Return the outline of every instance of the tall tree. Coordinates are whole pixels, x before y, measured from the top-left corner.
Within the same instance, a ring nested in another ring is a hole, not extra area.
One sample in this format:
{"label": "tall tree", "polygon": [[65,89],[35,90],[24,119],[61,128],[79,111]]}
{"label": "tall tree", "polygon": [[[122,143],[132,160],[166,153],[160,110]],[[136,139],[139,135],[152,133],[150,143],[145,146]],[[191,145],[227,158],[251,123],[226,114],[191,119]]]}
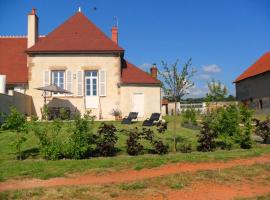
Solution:
{"label": "tall tree", "polygon": [[213,78],[207,85],[208,85],[208,89],[209,91],[206,95],[206,100],[209,102],[215,102],[219,101],[224,100],[228,92],[226,86],[219,81],[215,81]]}
{"label": "tall tree", "polygon": [[183,65],[181,70],[179,70],[179,60],[177,59],[175,63],[171,64],[169,64],[166,62],[162,61],[163,71],[158,73],[161,75],[161,76],[163,84],[162,84],[165,95],[167,97],[173,100],[175,104],[174,121],[173,135],[174,139],[174,144],[173,151],[176,152],[176,131],[177,109],[177,102],[180,102],[181,98],[185,95],[189,93],[189,89],[193,87],[194,83],[191,79],[194,75],[196,71],[192,68],[193,69],[190,69],[192,65],[191,58]]}

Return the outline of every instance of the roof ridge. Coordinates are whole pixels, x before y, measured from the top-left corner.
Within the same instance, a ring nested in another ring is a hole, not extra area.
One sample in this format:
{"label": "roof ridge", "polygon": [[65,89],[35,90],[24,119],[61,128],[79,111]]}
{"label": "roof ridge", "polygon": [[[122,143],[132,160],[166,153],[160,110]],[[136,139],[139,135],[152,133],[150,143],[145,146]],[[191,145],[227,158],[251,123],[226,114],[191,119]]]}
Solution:
{"label": "roof ridge", "polygon": [[[27,35],[0,35],[0,38],[27,38]],[[46,35],[39,35],[40,39],[42,37],[46,37]]]}

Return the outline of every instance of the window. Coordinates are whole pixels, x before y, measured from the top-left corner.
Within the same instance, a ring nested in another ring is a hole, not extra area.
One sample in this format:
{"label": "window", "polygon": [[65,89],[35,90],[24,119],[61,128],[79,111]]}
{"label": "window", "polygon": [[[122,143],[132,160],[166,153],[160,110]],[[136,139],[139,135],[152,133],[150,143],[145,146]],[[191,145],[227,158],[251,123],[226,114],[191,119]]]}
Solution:
{"label": "window", "polygon": [[86,91],[85,89],[86,95],[87,96],[97,96],[97,71],[85,71],[85,85]]}
{"label": "window", "polygon": [[[65,89],[65,71],[52,71],[52,84],[56,85],[61,88],[64,89]],[[55,93],[55,92],[52,94],[56,95],[60,95],[59,93]]]}

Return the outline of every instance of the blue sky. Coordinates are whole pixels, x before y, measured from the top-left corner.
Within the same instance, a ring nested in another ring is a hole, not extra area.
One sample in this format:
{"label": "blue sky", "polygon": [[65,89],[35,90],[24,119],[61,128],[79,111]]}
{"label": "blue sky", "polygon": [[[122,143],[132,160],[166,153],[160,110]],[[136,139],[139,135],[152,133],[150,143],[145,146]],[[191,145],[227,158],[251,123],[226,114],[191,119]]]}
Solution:
{"label": "blue sky", "polygon": [[[149,64],[156,63],[161,70],[161,60],[172,63],[178,58],[183,64],[190,56],[193,60],[193,65],[197,70],[194,80],[197,85],[189,96],[203,96],[206,91],[206,82],[212,77],[222,81],[229,89],[230,93],[235,93],[232,81],[258,58],[270,49],[270,0],[162,0],[136,0],[132,1],[122,0],[27,0],[0,0],[0,35],[25,35],[27,30],[27,14],[33,7],[37,8],[39,19],[40,34],[47,34],[75,13],[80,5],[83,13],[87,16],[109,36],[114,16],[118,16],[119,26],[119,43],[125,50],[125,56],[129,61],[149,71]],[[93,11],[94,6],[97,10]]]}

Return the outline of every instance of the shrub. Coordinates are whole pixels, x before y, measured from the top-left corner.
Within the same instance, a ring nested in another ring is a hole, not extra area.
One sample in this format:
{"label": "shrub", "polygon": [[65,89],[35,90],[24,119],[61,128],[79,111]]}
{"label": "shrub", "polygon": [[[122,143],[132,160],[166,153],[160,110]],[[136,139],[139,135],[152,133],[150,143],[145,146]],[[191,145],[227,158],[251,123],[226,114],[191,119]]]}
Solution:
{"label": "shrub", "polygon": [[185,110],[182,114],[182,125],[186,125],[184,124],[195,126],[197,125],[196,116],[196,112],[194,108],[189,108]]}
{"label": "shrub", "polygon": [[18,158],[21,160],[22,159],[21,148],[22,145],[26,140],[25,134],[28,132],[28,125],[25,116],[19,112],[17,110],[15,107],[11,107],[13,108],[10,108],[10,114],[6,116],[4,123],[2,124],[2,128],[5,130],[11,130],[16,132],[17,136],[15,142],[14,140],[14,145],[16,149],[18,154]]}
{"label": "shrub", "polygon": [[268,119],[264,121],[261,121],[257,119],[253,119],[254,122],[255,120],[256,125],[254,126],[256,126],[255,130],[255,134],[259,136],[263,139],[263,143],[268,144],[270,143],[270,120]]}
{"label": "shrub", "polygon": [[165,154],[169,153],[168,152],[168,147],[169,149],[168,145],[165,145],[161,140],[159,141],[154,141],[153,144],[154,148],[154,152],[160,155]]}
{"label": "shrub", "polygon": [[41,146],[41,154],[45,159],[54,160],[64,158],[64,143],[63,139],[60,134],[61,130],[63,126],[63,122],[59,119],[55,119],[51,124],[49,127],[41,128],[36,128],[35,131],[39,138]]}
{"label": "shrub", "polygon": [[197,150],[199,151],[208,152],[206,151],[211,151],[215,150],[216,146],[216,142],[215,140],[217,136],[216,132],[211,128],[212,115],[210,113],[210,116],[206,116],[203,122],[202,123],[202,127],[199,135],[198,136],[198,141],[199,145],[197,146]]}
{"label": "shrub", "polygon": [[153,130],[149,129],[143,128],[141,133],[139,134],[142,138],[147,140],[151,143],[152,143],[154,138],[154,134]]}
{"label": "shrub", "polygon": [[95,138],[93,134],[92,133],[93,120],[94,118],[90,116],[90,113],[86,113],[82,119],[80,115],[78,115],[74,116],[75,120],[74,128],[72,129],[72,133],[69,142],[70,144],[67,151],[67,157],[73,158],[76,159],[80,159],[88,157],[93,149],[92,146],[95,142]]}
{"label": "shrub", "polygon": [[102,123],[98,130],[97,145],[97,151],[99,155],[104,156],[111,156],[115,155],[115,145],[118,139],[117,135],[116,137],[116,132],[117,130],[114,125]]}
{"label": "shrub", "polygon": [[142,152],[143,148],[143,147],[139,142],[140,137],[140,133],[139,133],[137,128],[136,128],[132,130],[129,130],[128,133],[128,138],[126,142],[127,146],[127,152],[128,154],[133,156],[138,155]]}
{"label": "shrub", "polygon": [[67,109],[65,108],[60,108],[59,113],[59,115],[60,119],[65,120],[69,119],[69,114]]}
{"label": "shrub", "polygon": [[192,151],[192,147],[191,143],[183,143],[181,144],[180,144],[179,148],[180,152],[185,153],[191,153]]}
{"label": "shrub", "polygon": [[240,146],[241,148],[246,149],[250,149],[252,146],[252,141],[251,137],[252,131],[251,119],[252,115],[253,112],[245,106],[242,106],[238,109],[240,109],[240,123],[241,121],[244,125],[244,127],[241,131],[240,140],[239,139]]}
{"label": "shrub", "polygon": [[168,122],[162,122],[161,120],[157,123],[156,124],[157,130],[159,133],[163,133],[167,130],[167,126]]}
{"label": "shrub", "polygon": [[41,109],[41,115],[42,115],[41,119],[43,120],[47,120],[48,118],[49,113],[49,109],[47,105],[45,104]]}
{"label": "shrub", "polygon": [[223,149],[231,149],[234,143],[239,143],[239,137],[241,132],[239,124],[240,117],[239,112],[237,106],[232,105],[225,108],[222,108],[218,109],[215,118],[213,127],[218,136],[218,146],[219,146]]}

